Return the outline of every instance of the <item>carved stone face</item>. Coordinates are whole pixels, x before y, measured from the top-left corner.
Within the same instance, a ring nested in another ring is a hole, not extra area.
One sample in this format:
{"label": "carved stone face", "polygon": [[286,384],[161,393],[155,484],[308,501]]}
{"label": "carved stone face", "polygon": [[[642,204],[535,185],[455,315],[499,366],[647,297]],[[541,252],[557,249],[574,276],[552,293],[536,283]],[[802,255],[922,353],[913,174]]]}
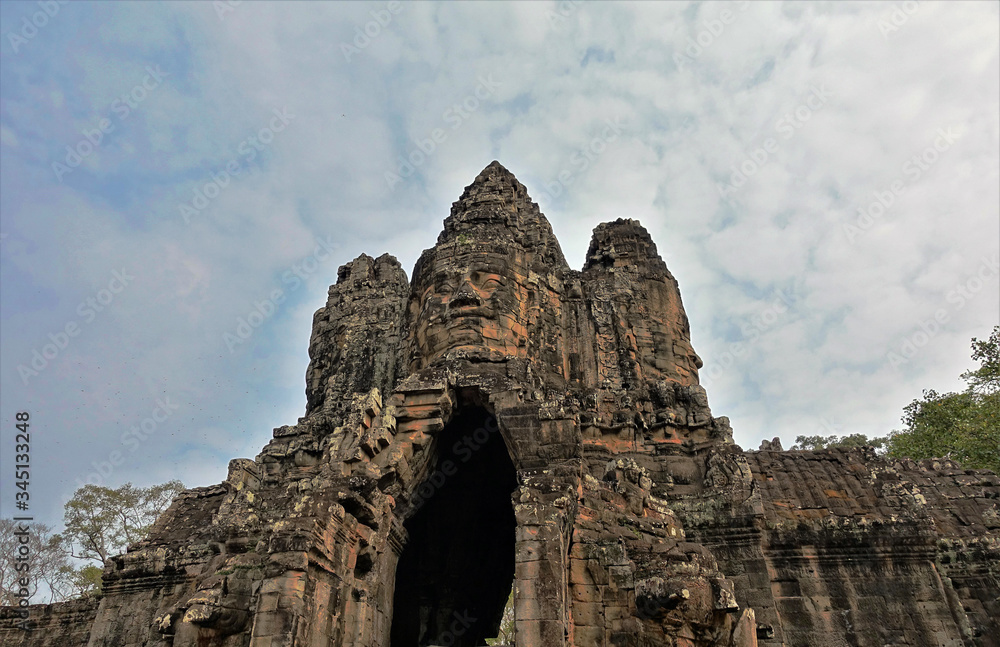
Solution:
{"label": "carved stone face", "polygon": [[523,284],[526,271],[517,271],[519,254],[511,249],[512,256],[496,248],[483,251],[483,246],[455,243],[438,249],[423,271],[410,307],[414,322],[415,343],[424,365],[452,351],[461,351],[487,359],[504,357],[525,356],[527,339],[526,318],[528,291]]}
{"label": "carved stone face", "polygon": [[224,637],[243,632],[250,619],[251,581],[245,578],[224,576],[216,574],[205,579],[201,584],[196,594],[156,619],[157,629],[164,634],[173,636],[171,644],[175,647],[193,647],[212,644],[223,644]]}

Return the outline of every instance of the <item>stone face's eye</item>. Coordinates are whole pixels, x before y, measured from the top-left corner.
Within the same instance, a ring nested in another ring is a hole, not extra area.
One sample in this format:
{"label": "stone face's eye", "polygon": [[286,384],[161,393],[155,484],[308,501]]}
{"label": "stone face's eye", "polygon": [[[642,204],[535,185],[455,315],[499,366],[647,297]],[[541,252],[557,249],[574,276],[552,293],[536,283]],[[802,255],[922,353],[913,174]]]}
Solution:
{"label": "stone face's eye", "polygon": [[421,302],[425,304],[436,297],[439,298],[444,291],[439,285],[435,285],[430,287],[426,289],[421,298]]}

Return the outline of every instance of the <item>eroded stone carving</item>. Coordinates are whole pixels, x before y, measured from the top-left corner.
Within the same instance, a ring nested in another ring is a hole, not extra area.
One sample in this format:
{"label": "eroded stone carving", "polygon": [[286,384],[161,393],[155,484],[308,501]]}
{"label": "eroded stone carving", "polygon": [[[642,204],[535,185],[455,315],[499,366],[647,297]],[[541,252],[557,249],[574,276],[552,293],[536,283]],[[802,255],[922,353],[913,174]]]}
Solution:
{"label": "eroded stone carving", "polygon": [[1000,637],[1000,530],[997,518],[1000,480],[992,473],[963,470],[948,461],[886,463],[869,450],[786,452],[774,441],[748,453],[733,445],[729,421],[710,412],[678,289],[647,232],[633,220],[598,225],[582,271],[570,270],[547,221],[514,176],[494,161],[455,202],[436,245],[420,257],[410,282],[395,258],[361,256],[342,267],[314,321],[306,379],[307,411],[296,424],[279,428],[257,458],[233,460],[225,483],[182,493],[143,541],[108,566],[101,605],[78,603],[35,609],[38,631],[24,639],[7,614],[0,617],[3,644],[80,647],[473,647],[494,634],[511,591],[518,647],[706,647],[883,645],[988,647]]}

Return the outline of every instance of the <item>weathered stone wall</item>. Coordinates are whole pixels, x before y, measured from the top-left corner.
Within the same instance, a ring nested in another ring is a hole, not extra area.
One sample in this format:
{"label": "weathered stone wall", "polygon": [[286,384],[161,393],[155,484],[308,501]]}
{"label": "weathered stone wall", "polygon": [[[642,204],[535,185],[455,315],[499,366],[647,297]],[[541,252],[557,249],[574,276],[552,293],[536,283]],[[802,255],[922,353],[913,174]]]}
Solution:
{"label": "weathered stone wall", "polygon": [[93,599],[82,599],[47,605],[33,605],[28,608],[27,630],[23,627],[24,620],[17,609],[9,607],[0,607],[0,645],[7,647],[87,647],[91,626],[95,618],[99,602]]}
{"label": "weathered stone wall", "polygon": [[1000,631],[1000,539],[997,512],[1000,507],[1000,478],[986,471],[964,470],[949,461],[891,462],[876,457],[870,450],[835,450],[743,453],[752,474],[751,495],[738,513],[704,514],[705,505],[726,498],[716,491],[680,504],[690,535],[698,537],[719,559],[720,567],[734,582],[737,600],[755,609],[757,620],[772,636],[759,642],[765,646],[902,645],[996,645]]}
{"label": "weathered stone wall", "polygon": [[[635,388],[647,381],[666,380],[687,386],[698,384],[698,370],[703,364],[691,346],[689,323],[683,308],[677,283],[660,257],[648,232],[637,221],[621,220],[600,224],[594,231],[583,272],[583,279],[592,321],[598,326],[590,336],[579,338],[586,341],[617,342],[611,352],[602,353],[601,363],[607,374],[599,376],[627,388]],[[601,382],[585,378],[580,382],[593,385]]]}
{"label": "weathered stone wall", "polygon": [[[570,271],[548,223],[515,177],[494,161],[455,202],[436,245],[423,253],[409,282],[395,258],[361,256],[340,269],[325,306],[315,314],[306,382],[307,411],[297,424],[281,427],[256,459],[233,459],[225,483],[181,494],[142,542],[107,566],[104,596],[90,629],[89,647],[473,647],[494,634],[507,596],[512,590],[517,647],[959,646],[990,647],[1000,637],[998,479],[992,473],[963,471],[949,463],[887,463],[869,452],[744,452],[733,444],[728,420],[711,415],[677,286],[647,233],[636,221],[620,220],[596,227],[583,271]],[[21,645],[56,645],[59,622],[50,620]],[[84,635],[86,618],[80,614],[71,635]],[[47,617],[72,617],[53,609]]]}
{"label": "weathered stone wall", "polygon": [[347,412],[342,405],[350,404],[353,394],[376,388],[388,394],[403,375],[400,344],[403,333],[405,300],[409,292],[407,277],[397,260],[386,253],[376,259],[363,255],[339,269],[336,284],[330,286],[327,304],[315,313],[309,347],[310,363],[306,376],[307,417],[319,411],[329,415],[343,415]]}

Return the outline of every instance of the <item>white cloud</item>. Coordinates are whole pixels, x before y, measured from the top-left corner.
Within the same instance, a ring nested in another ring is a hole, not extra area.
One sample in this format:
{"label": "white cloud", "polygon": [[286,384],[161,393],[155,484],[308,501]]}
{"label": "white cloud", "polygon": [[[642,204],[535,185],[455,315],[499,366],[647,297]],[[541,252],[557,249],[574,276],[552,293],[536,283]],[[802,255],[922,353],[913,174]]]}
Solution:
{"label": "white cloud", "polygon": [[[226,457],[254,455],[276,427],[300,416],[309,325],[340,265],[361,253],[397,255],[408,273],[421,250],[432,245],[451,204],[487,162],[496,158],[518,175],[549,217],[571,266],[581,268],[593,225],[618,217],[640,218],[679,281],[707,375],[740,342],[746,351],[710,380],[709,393],[716,415],[731,416],[740,443],[749,447],[780,433],[786,444],[833,421],[845,432],[886,433],[921,388],[953,389],[968,362],[969,337],[987,335],[1000,309],[995,275],[961,305],[949,296],[999,250],[1000,71],[996,4],[926,2],[899,30],[883,35],[878,27],[892,4],[703,3],[408,3],[348,62],[342,49],[386,4],[242,3],[220,21],[210,3],[162,3],[149,12],[124,3],[67,13],[19,56],[3,58],[3,143],[3,407],[33,407],[57,430],[44,477],[52,499],[71,488],[74,475],[115,448],[118,436],[166,393],[184,403],[175,418],[115,475],[123,481],[182,475],[190,485],[221,479]],[[136,280],[27,389],[15,369],[120,267],[136,268]],[[93,156],[59,183],[50,167],[153,63],[172,73]],[[221,339],[260,299],[281,287],[290,301],[233,354]],[[177,209],[234,158],[243,171],[188,225]],[[941,308],[949,320],[907,364],[891,368],[885,358]],[[448,135],[408,178],[391,191],[384,176],[438,127]],[[333,237],[335,251],[293,291],[282,275],[313,252],[316,237]],[[893,204],[852,240],[844,231],[896,180],[905,184]],[[941,128],[962,133],[926,171],[907,173],[903,164],[932,145]],[[251,161],[237,149],[269,125],[276,107],[296,115]],[[770,138],[777,146],[727,201],[718,188]],[[490,74],[500,85],[454,126],[454,109]],[[764,327],[743,326],[766,312],[779,288],[794,296],[786,312]],[[612,119],[621,117],[623,133],[580,156]],[[734,17],[719,36],[708,38],[725,10]],[[813,88],[831,95],[817,107]]]}

